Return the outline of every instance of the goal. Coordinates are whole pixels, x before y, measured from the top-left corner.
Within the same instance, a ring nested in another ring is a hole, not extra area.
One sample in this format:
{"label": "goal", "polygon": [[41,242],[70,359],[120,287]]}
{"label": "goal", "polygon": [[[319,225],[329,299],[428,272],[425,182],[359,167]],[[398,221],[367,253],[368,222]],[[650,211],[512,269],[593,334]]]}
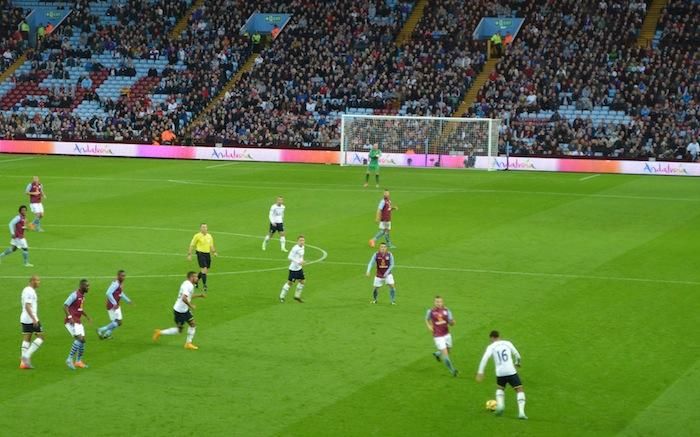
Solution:
{"label": "goal", "polygon": [[382,152],[380,164],[390,166],[427,167],[476,168],[495,170],[501,167],[497,158],[498,152],[499,119],[371,115],[343,114],[341,120],[341,165],[366,165],[369,151],[375,143]]}

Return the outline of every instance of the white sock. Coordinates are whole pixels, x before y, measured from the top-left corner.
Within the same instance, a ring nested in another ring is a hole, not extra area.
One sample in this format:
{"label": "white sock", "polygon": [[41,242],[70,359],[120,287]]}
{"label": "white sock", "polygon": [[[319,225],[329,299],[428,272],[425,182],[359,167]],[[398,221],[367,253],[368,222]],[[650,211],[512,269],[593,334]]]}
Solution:
{"label": "white sock", "polygon": [[280,299],[282,299],[286,298],[286,296],[290,288],[289,284],[287,283],[286,282],[282,288],[280,295]]}
{"label": "white sock", "polygon": [[32,343],[27,352],[26,353],[27,358],[30,358],[39,348],[43,343],[43,339],[39,338],[36,338]]}
{"label": "white sock", "polygon": [[300,298],[304,287],[304,284],[299,283],[296,287],[295,293],[295,297],[298,298]]}
{"label": "white sock", "polygon": [[189,327],[187,331],[187,337],[186,341],[187,343],[191,343],[193,338],[195,334],[196,328],[194,327]]}
{"label": "white sock", "polygon": [[161,330],[160,329],[160,334],[163,335],[176,335],[180,332],[179,331],[177,327],[173,327]]}
{"label": "white sock", "polygon": [[518,403],[519,415],[524,416],[525,414],[525,406],[526,400],[525,393],[523,392],[518,392],[516,396],[517,402]]}
{"label": "white sock", "polygon": [[27,356],[27,352],[30,346],[30,342],[26,341],[22,341],[21,350],[21,357],[26,358]]}
{"label": "white sock", "polygon": [[270,238],[269,234],[265,236],[264,240],[264,244],[268,244],[266,243],[269,242]]}
{"label": "white sock", "polygon": [[505,407],[505,395],[504,390],[500,389],[496,389],[496,397],[497,407],[496,405],[497,410],[502,411]]}
{"label": "white sock", "polygon": [[286,248],[286,237],[280,237],[280,244],[282,249]]}

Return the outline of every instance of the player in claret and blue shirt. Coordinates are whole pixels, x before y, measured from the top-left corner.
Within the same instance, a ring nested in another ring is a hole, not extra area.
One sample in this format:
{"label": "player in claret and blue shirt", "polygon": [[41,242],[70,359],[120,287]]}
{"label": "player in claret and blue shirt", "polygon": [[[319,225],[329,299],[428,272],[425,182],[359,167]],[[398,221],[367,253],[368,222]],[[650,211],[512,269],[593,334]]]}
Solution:
{"label": "player in claret and blue shirt", "polygon": [[398,207],[392,204],[389,191],[385,189],[383,194],[383,198],[379,203],[376,215],[376,221],[379,226],[379,230],[373,238],[369,240],[370,247],[375,247],[376,241],[383,236],[389,248],[397,248],[392,244],[390,235],[392,211],[398,210]]}
{"label": "player in claret and blue shirt", "polygon": [[454,367],[450,359],[449,352],[452,346],[452,338],[448,328],[455,323],[450,310],[444,306],[443,298],[437,295],[434,300],[434,306],[427,311],[425,321],[428,328],[431,332],[437,349],[433,354],[437,361],[443,361],[452,375],[456,377],[459,373]]}
{"label": "player in claret and blue shirt", "polygon": [[128,305],[132,303],[131,299],[124,293],[123,286],[126,275],[125,270],[119,270],[116,278],[110,285],[106,293],[106,306],[110,320],[109,324],[99,328],[97,332],[100,339],[110,339],[113,331],[122,325],[123,317],[121,307],[121,300],[124,300]]}
{"label": "player in claret and blue shirt", "polygon": [[4,257],[14,252],[18,249],[21,249],[25,267],[34,267],[29,261],[29,250],[27,242],[25,238],[27,206],[23,205],[18,208],[18,215],[13,218],[9,223],[10,237],[11,235],[10,247],[4,250],[0,255],[0,260]]}
{"label": "player in claret and blue shirt", "polygon": [[385,243],[381,243],[378,252],[374,254],[370,260],[367,268],[366,275],[370,277],[372,267],[376,265],[376,272],[373,285],[373,297],[371,301],[372,304],[376,304],[378,297],[378,289],[385,284],[389,285],[391,304],[395,306],[395,283],[392,272],[394,265],[394,258],[391,252],[388,251]]}

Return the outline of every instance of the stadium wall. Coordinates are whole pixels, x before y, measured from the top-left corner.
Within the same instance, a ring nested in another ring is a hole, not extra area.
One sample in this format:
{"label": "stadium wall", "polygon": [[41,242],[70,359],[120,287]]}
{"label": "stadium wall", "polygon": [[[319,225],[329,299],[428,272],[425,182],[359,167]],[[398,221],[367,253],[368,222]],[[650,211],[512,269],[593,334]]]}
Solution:
{"label": "stadium wall", "polygon": [[[292,149],[234,148],[123,144],[84,142],[66,142],[23,140],[0,140],[0,153],[119,157],[181,159],[223,161],[246,161],[339,164],[342,156],[340,151],[328,151]],[[491,167],[501,170],[606,173],[670,175],[675,176],[700,176],[700,163],[609,160],[587,159],[502,157],[490,158],[481,155],[470,161],[466,156],[450,155],[384,153],[380,161],[382,166],[411,167],[475,168],[484,169]],[[367,152],[346,152],[345,162],[351,165],[362,165],[367,158]]]}

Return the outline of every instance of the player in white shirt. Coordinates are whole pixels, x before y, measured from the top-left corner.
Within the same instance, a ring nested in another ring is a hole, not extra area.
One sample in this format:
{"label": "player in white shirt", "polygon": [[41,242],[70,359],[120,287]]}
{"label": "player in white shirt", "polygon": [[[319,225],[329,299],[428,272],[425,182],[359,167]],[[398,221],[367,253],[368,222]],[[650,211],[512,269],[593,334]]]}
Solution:
{"label": "player in white shirt", "polygon": [[290,262],[288,279],[282,288],[279,298],[280,302],[284,303],[287,294],[291,286],[297,281],[298,281],[295,291],[294,298],[297,302],[302,303],[304,302],[301,297],[302,292],[305,285],[305,278],[303,270],[305,249],[304,248],[305,240],[304,236],[299,236],[296,244],[289,253],[288,258]]}
{"label": "player in white shirt", "polygon": [[[40,284],[40,278],[37,276],[31,276],[29,283],[23,290],[21,294],[21,312],[20,321],[22,328],[22,335],[23,339],[21,349],[21,358],[20,369],[32,369],[33,367],[30,360],[32,355],[36,352],[43,343],[44,339],[42,327],[38,315],[38,298],[36,290]],[[34,334],[36,337],[32,343],[31,339]]]}
{"label": "player in white shirt", "polygon": [[193,299],[206,297],[206,293],[193,294],[194,288],[198,281],[198,276],[196,272],[191,271],[187,273],[187,279],[181,284],[178,296],[173,307],[174,319],[176,326],[165,329],[156,329],[153,335],[153,342],[157,341],[161,335],[176,335],[182,332],[185,323],[189,325],[186,338],[185,349],[194,350],[199,349],[192,342],[196,329],[196,324],[191,311],[197,307],[192,303]]}
{"label": "player in white shirt", "polygon": [[262,244],[262,250],[266,250],[268,243],[275,232],[279,232],[281,249],[283,252],[287,252],[286,245],[286,236],[284,228],[284,218],[285,208],[283,196],[278,196],[276,202],[271,207],[269,213],[269,233],[266,235]]}
{"label": "player in white shirt", "polygon": [[526,399],[522,384],[515,368],[520,366],[521,356],[513,344],[509,341],[505,340],[501,340],[499,332],[494,330],[490,334],[491,344],[487,347],[479,365],[476,377],[477,382],[483,381],[484,377],[484,371],[488,361],[492,357],[494,361],[497,380],[496,400],[497,404],[496,409],[496,414],[501,415],[505,407],[505,388],[508,383],[516,390],[516,395],[519,411],[519,419],[526,419],[525,410]]}

